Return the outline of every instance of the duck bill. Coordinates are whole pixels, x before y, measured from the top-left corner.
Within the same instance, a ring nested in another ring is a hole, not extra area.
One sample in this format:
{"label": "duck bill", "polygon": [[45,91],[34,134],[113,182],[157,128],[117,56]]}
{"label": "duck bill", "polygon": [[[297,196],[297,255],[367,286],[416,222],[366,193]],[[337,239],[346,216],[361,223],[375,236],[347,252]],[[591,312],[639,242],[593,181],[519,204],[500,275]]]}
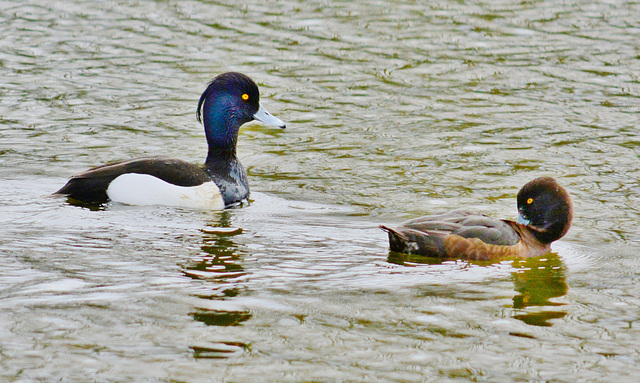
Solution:
{"label": "duck bill", "polygon": [[523,225],[528,225],[530,224],[530,220],[526,219],[519,211],[516,222]]}
{"label": "duck bill", "polygon": [[283,129],[286,128],[286,124],[283,121],[272,115],[263,107],[260,102],[258,111],[253,115],[254,119],[265,123],[271,125],[279,127]]}

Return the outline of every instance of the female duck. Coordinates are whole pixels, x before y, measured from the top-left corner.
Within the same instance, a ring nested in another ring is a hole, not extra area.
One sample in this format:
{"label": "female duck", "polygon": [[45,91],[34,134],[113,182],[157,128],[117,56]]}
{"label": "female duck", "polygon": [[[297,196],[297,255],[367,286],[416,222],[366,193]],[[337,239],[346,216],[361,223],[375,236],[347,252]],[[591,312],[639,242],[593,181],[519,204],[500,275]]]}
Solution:
{"label": "female duck", "polygon": [[405,222],[396,228],[381,226],[383,230],[388,232],[391,250],[399,252],[444,258],[457,258],[477,260],[489,260],[510,257],[528,258],[542,255],[550,251],[550,244],[565,235],[569,229],[573,218],[573,208],[571,199],[567,191],[551,177],[541,177],[531,181],[522,187],[517,196],[518,214],[518,221],[498,220],[466,210],[457,210],[447,213],[419,218]]}
{"label": "female duck", "polygon": [[249,197],[249,192],[246,171],[235,155],[239,128],[244,124],[255,119],[285,129],[285,123],[268,113],[259,102],[259,91],[257,85],[248,76],[232,72],[222,74],[213,79],[200,98],[196,115],[198,120],[203,122],[209,149],[205,163],[202,167],[181,160],[158,157],[143,158],[103,165],[73,176],[66,185],[54,194],[60,194],[85,203],[101,203],[109,200],[134,205],[159,205],[195,208],[221,209],[238,204]]}

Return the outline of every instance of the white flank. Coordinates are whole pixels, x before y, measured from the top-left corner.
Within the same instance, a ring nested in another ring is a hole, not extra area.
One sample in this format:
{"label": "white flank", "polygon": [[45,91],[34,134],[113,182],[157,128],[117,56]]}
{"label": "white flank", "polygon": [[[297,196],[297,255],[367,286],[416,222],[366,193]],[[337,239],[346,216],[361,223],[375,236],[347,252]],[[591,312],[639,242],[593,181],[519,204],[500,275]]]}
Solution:
{"label": "white flank", "polygon": [[127,173],[118,177],[111,182],[107,190],[107,194],[112,201],[133,205],[156,205],[203,209],[220,210],[225,208],[224,201],[217,186],[212,182],[206,182],[196,187],[184,187],[171,184],[153,176],[146,174]]}

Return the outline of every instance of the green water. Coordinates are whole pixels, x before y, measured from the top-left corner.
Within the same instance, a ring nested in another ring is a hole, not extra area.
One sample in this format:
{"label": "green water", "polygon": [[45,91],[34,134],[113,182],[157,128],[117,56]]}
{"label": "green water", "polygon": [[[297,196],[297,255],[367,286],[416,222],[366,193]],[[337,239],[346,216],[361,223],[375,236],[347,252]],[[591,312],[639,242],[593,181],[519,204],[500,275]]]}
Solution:
{"label": "green water", "polygon": [[[637,124],[640,89],[640,4],[627,2],[481,1],[390,2],[248,1],[229,6],[225,2],[141,0],[136,2],[0,0],[0,371],[0,380],[9,382],[106,381],[208,382],[213,381],[635,381],[640,371],[639,217],[640,141]],[[242,128],[237,151],[250,176],[253,203],[247,207],[220,212],[112,205],[93,212],[47,196],[64,184],[70,175],[107,161],[159,154],[202,163],[207,144],[194,116],[198,98],[211,77],[230,70],[247,73],[260,85],[263,106],[288,124],[284,131],[253,123]],[[576,211],[573,227],[548,256],[525,261],[475,265],[460,261],[435,262],[419,257],[389,253],[385,235],[377,226],[447,209],[469,206],[501,218],[516,218],[515,195],[524,182],[543,175],[553,176],[573,194]]]}

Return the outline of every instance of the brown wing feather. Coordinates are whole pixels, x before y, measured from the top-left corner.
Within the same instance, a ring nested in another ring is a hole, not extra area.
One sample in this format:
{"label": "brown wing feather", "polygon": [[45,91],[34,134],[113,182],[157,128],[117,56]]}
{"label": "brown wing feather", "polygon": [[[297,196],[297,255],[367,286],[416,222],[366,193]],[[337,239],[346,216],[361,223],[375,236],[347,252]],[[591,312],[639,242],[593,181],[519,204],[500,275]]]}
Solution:
{"label": "brown wing feather", "polygon": [[525,257],[526,249],[520,241],[515,245],[508,246],[488,244],[477,238],[465,238],[454,234],[450,234],[444,239],[447,258],[458,258],[474,260],[493,260],[512,257]]}

